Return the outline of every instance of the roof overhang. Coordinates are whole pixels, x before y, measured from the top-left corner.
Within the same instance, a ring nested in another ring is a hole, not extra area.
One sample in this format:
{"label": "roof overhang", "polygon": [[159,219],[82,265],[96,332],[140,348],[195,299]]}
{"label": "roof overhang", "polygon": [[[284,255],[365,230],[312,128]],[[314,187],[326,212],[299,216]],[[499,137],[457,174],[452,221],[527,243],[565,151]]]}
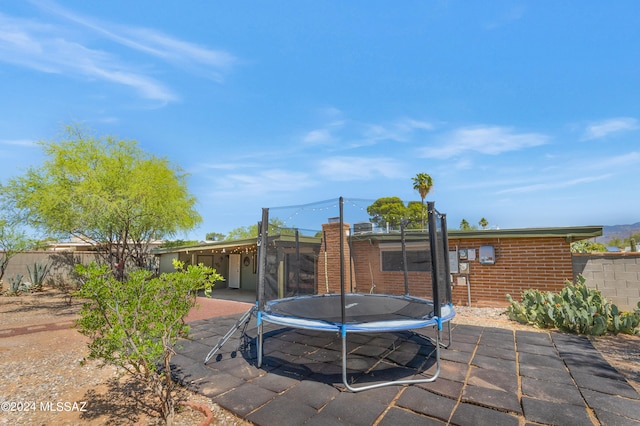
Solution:
{"label": "roof overhang", "polygon": [[567,242],[577,241],[602,236],[603,232],[603,226],[581,226],[577,227],[567,227],[535,228],[504,229],[488,230],[480,230],[464,231],[456,230],[448,232],[449,239],[477,239],[500,238],[534,238],[557,237],[565,238]]}
{"label": "roof overhang", "polygon": [[[533,238],[556,237],[563,238],[568,242],[577,241],[602,236],[603,232],[603,226],[581,226],[577,227],[528,228],[506,229],[466,230],[448,230],[448,239],[488,239],[511,238]],[[385,241],[394,241],[400,239],[400,232],[378,234],[376,233],[362,233],[353,236],[353,239],[362,240]],[[404,237],[409,241],[428,237],[428,232],[418,232],[407,230]]]}
{"label": "roof overhang", "polygon": [[173,253],[177,253],[200,252],[209,251],[214,253],[219,252],[229,252],[229,253],[249,250],[254,251],[257,244],[257,238],[252,238],[248,239],[245,239],[229,241],[222,241],[208,242],[190,245],[175,247],[163,248],[159,248],[151,250],[151,254],[159,255]]}
{"label": "roof overhang", "polygon": [[[489,239],[512,238],[533,238],[556,237],[563,238],[568,242],[578,241],[603,236],[603,226],[596,226],[563,227],[541,228],[494,229],[480,230],[448,230],[448,239]],[[186,246],[152,249],[152,253],[158,255],[173,253],[189,252],[234,253],[257,251],[257,238],[251,238],[238,240],[209,242]],[[352,235],[352,240],[397,241],[400,237],[400,232],[392,232],[390,233],[363,233]],[[413,241],[428,238],[428,233],[408,230],[406,234],[406,240]],[[277,235],[268,237],[270,241],[280,241],[286,243],[296,243],[296,235]],[[321,244],[321,237],[298,236],[298,242],[302,244]]]}
{"label": "roof overhang", "polygon": [[[228,253],[253,252],[257,250],[257,238],[244,239],[228,241],[219,241],[202,243],[191,245],[175,247],[153,249],[150,253],[158,255],[173,253],[205,252],[216,253]],[[273,236],[269,236],[269,241],[280,241],[286,243],[295,243],[296,239],[295,235],[277,235]],[[320,244],[322,238],[316,237],[302,236],[298,236],[298,242],[301,244]]]}

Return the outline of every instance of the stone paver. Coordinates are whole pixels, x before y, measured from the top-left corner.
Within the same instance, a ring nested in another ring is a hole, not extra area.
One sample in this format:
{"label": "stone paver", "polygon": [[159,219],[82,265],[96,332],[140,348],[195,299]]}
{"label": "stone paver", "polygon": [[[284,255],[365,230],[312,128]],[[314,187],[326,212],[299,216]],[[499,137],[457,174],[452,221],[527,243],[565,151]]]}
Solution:
{"label": "stone paver", "polygon": [[400,426],[398,425],[407,426],[441,426],[446,424],[446,422],[421,415],[411,411],[392,407],[384,416],[382,420],[378,424],[378,426]]}
{"label": "stone paver", "polygon": [[409,409],[414,412],[430,416],[445,421],[449,419],[456,405],[456,400],[441,396],[417,387],[408,387],[397,400],[395,404],[396,406]]}
{"label": "stone paver", "polygon": [[522,377],[522,393],[529,397],[552,402],[579,405],[584,405],[583,397],[577,387],[572,384],[565,384],[542,380],[539,380],[527,377]]}
{"label": "stone paver", "polygon": [[583,390],[583,394],[587,403],[596,411],[596,414],[603,412],[615,414],[634,421],[638,424],[640,424],[640,401],[637,396],[633,399],[589,390]]}
{"label": "stone paver", "polygon": [[524,410],[525,418],[530,421],[538,422],[543,424],[556,425],[560,426],[571,425],[580,426],[592,424],[585,405],[580,406],[576,405],[546,401],[527,397],[522,397],[522,405]]}
{"label": "stone paver", "polygon": [[[610,366],[585,337],[557,333],[517,331],[478,326],[454,326],[450,348],[441,350],[441,376],[434,382],[408,386],[392,386],[355,393],[345,390],[342,381],[340,337],[335,334],[311,330],[299,330],[269,325],[265,327],[263,367],[257,368],[256,329],[253,319],[245,339],[235,334],[205,366],[204,359],[207,353],[237,320],[238,314],[229,317],[211,318],[193,322],[190,339],[181,342],[181,348],[172,360],[174,373],[187,386],[209,397],[222,406],[258,425],[324,425],[328,424],[361,425],[437,425],[450,424],[469,425],[488,424],[505,425],[534,424],[583,425],[640,424],[640,395]],[[409,379],[429,376],[436,370],[431,356],[435,347],[424,338],[407,332],[348,335],[348,377],[354,386],[385,380]]]}

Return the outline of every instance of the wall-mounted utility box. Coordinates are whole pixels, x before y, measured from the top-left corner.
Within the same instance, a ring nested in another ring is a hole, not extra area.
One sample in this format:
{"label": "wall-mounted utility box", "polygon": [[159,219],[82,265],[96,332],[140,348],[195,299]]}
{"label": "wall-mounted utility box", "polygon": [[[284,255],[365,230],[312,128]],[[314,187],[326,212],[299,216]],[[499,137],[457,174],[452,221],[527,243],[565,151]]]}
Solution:
{"label": "wall-mounted utility box", "polygon": [[467,260],[468,256],[468,254],[467,249],[460,249],[459,248],[458,253],[459,260]]}
{"label": "wall-mounted utility box", "polygon": [[455,274],[459,273],[459,270],[458,266],[459,264],[458,259],[458,255],[457,251],[451,251],[450,250],[449,255],[450,273]]}
{"label": "wall-mounted utility box", "polygon": [[490,246],[486,245],[488,246],[480,246],[479,251],[479,260],[481,264],[486,264],[490,265],[495,264],[496,259],[495,256],[495,251],[494,246]]}

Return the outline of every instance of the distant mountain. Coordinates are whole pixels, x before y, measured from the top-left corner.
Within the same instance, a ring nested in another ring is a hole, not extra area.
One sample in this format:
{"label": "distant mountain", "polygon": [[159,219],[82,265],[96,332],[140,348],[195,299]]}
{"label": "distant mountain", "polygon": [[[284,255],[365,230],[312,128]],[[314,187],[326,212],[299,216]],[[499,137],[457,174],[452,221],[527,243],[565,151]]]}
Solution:
{"label": "distant mountain", "polygon": [[598,238],[598,241],[606,243],[610,241],[611,239],[616,238],[623,240],[630,237],[632,234],[640,232],[640,222],[634,224],[624,225],[612,225],[614,226],[606,225],[603,228],[603,236]]}

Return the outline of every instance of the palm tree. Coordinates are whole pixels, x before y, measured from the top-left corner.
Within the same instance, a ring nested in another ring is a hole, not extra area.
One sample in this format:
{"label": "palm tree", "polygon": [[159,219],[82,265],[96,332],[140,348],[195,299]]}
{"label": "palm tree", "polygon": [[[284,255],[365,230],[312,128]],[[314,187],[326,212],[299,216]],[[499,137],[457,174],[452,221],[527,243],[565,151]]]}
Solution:
{"label": "palm tree", "polygon": [[480,225],[482,229],[486,229],[489,223],[486,218],[482,217],[479,222],[479,226]]}
{"label": "palm tree", "polygon": [[426,173],[419,173],[414,177],[412,178],[413,184],[413,189],[418,191],[421,197],[422,203],[422,229],[425,229],[425,216],[424,201],[427,195],[430,191],[432,187],[433,183],[431,176]]}

